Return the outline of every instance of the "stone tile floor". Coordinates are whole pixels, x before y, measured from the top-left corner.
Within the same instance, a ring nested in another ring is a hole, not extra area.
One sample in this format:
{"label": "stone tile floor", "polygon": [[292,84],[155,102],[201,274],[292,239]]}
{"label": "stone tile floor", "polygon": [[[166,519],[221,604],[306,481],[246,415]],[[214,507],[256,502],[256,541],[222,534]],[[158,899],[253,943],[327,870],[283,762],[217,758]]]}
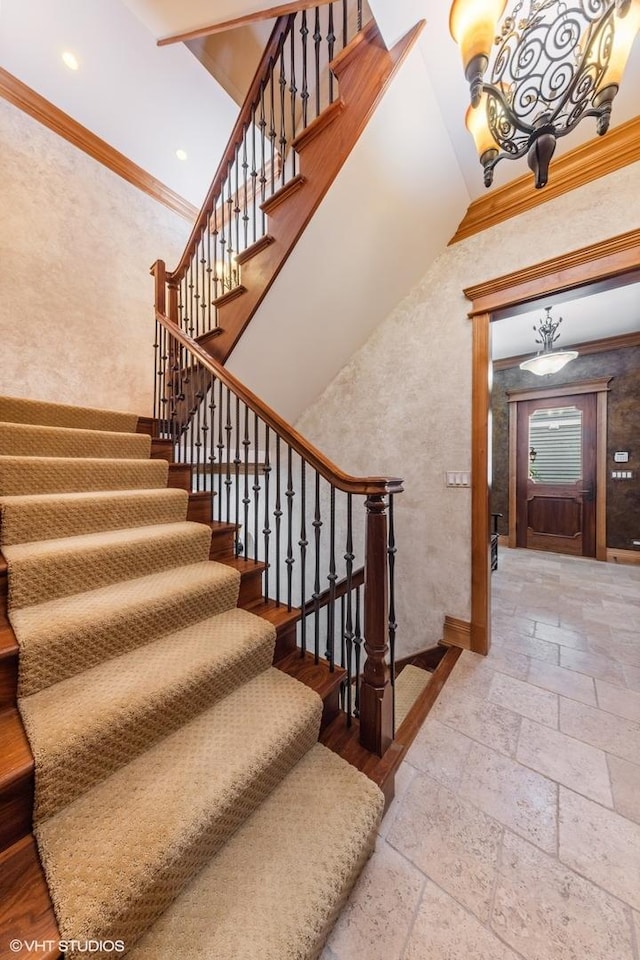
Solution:
{"label": "stone tile floor", "polygon": [[640,566],[623,566],[530,551],[501,549],[500,566],[493,579],[493,647],[487,659],[465,651],[398,772],[395,800],[382,825],[377,848],[330,937],[322,960],[640,960]]}

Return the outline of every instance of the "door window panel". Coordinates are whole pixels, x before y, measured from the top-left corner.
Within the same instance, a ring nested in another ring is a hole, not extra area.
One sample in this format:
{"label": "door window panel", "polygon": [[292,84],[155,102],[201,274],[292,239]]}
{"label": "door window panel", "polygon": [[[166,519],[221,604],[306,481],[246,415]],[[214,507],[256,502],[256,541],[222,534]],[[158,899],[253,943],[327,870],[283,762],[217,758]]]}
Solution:
{"label": "door window panel", "polygon": [[529,479],[535,483],[558,484],[572,484],[582,478],[582,411],[573,406],[539,409],[529,415]]}

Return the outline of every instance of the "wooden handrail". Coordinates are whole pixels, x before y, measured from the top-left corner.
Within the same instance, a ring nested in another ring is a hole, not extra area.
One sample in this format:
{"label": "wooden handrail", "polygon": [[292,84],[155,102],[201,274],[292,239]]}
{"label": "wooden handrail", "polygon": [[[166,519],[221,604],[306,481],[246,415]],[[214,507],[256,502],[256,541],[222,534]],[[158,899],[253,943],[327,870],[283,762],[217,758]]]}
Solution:
{"label": "wooden handrail", "polygon": [[[384,477],[354,477],[342,471],[282,418],[204,350],[198,343],[180,330],[178,326],[157,309],[156,319],[170,334],[176,340],[201,362],[203,366],[228,388],[325,479],[337,489],[351,494],[377,497],[403,492],[403,482],[400,478]],[[157,272],[162,270],[162,261],[157,261],[153,269]]]}
{"label": "wooden handrail", "polygon": [[295,13],[278,18],[257,69],[229,139],[227,147],[218,166],[210,187],[190,235],[180,262],[174,270],[167,273],[167,281],[172,284],[179,283],[183,278],[188,266],[196,252],[197,246],[207,227],[208,219],[212,214],[222,187],[227,175],[229,166],[234,157],[237,146],[241,142],[245,127],[249,124],[252,110],[267,72],[270,62],[277,57],[295,19]]}
{"label": "wooden handrail", "polygon": [[313,598],[306,602],[302,610],[302,616],[308,616],[314,613],[317,609],[321,609],[328,605],[332,600],[338,600],[352,590],[364,585],[365,581],[365,571],[364,567],[360,567],[352,573],[351,577],[345,577],[336,583],[335,587],[326,589],[315,599]]}

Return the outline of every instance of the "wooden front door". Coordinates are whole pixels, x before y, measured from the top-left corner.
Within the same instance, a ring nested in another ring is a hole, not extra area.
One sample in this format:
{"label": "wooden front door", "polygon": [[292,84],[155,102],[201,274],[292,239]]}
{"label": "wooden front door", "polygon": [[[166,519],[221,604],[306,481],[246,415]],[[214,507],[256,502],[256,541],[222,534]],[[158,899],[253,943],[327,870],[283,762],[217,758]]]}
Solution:
{"label": "wooden front door", "polygon": [[518,402],[517,424],[516,487],[517,514],[516,523],[516,546],[595,558],[596,551],[596,394],[587,393]]}

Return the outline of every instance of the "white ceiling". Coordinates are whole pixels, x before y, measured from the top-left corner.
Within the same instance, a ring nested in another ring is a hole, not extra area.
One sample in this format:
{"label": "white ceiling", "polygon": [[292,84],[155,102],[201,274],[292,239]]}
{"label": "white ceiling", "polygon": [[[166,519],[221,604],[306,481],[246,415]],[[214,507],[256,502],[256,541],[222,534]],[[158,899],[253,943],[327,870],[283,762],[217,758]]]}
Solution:
{"label": "white ceiling", "polygon": [[[558,331],[560,337],[557,343],[558,348],[607,337],[615,336],[640,330],[640,284],[631,284],[614,289],[592,293],[583,293],[580,297],[556,303],[551,312],[553,318],[563,318]],[[542,306],[534,310],[497,320],[492,325],[492,359],[498,359],[537,352],[539,348],[535,341],[536,335],[532,329],[546,314]],[[554,298],[550,298],[545,307],[554,305]]]}

